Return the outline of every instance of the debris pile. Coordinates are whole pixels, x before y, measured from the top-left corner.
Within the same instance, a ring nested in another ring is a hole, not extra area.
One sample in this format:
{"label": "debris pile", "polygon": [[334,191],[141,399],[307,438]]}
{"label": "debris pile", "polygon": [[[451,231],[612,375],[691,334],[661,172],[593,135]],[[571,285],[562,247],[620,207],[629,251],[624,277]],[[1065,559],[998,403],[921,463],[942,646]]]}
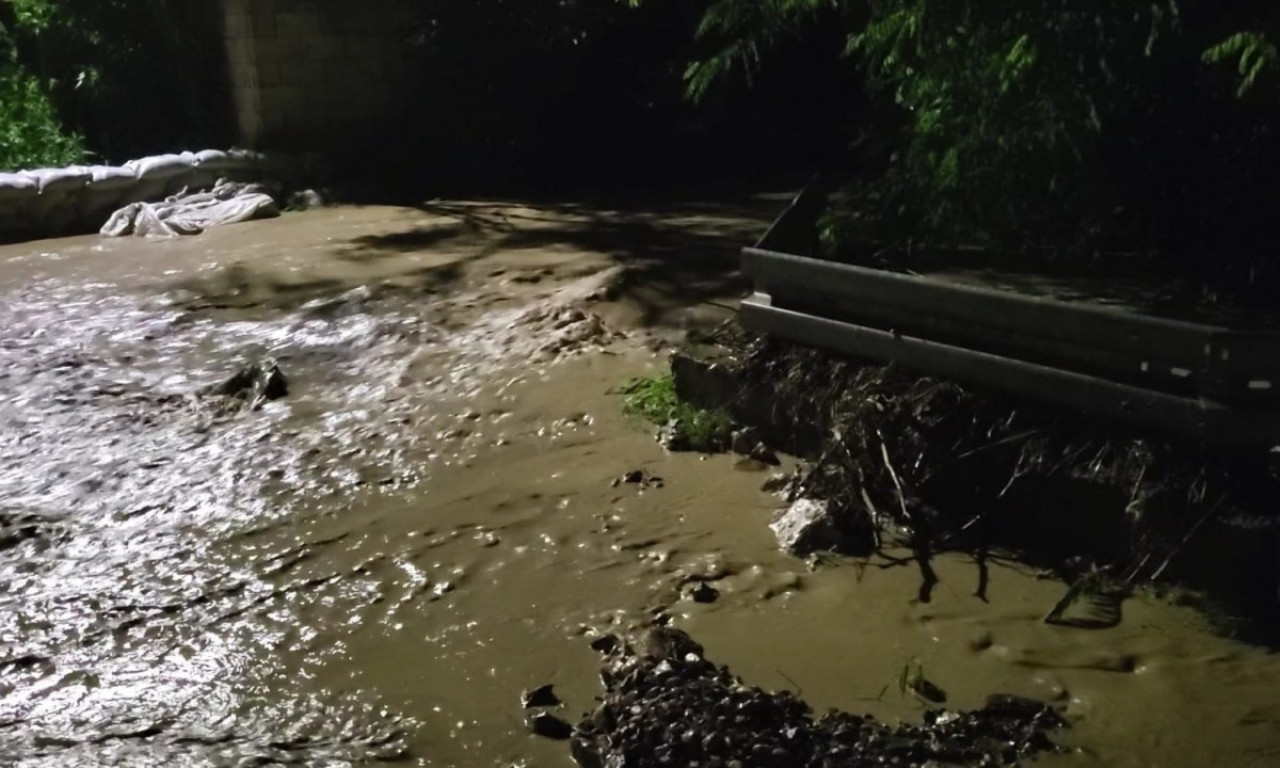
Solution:
{"label": "debris pile", "polygon": [[[1273,451],[1209,447],[1172,435],[980,389],[886,365],[849,358],[750,333],[731,323],[693,340],[671,361],[677,394],[697,407],[728,409],[736,423],[757,429],[765,445],[807,458],[807,467],[782,490],[788,505],[810,498],[827,504],[825,515],[784,515],[778,522],[788,548],[810,522],[836,522],[843,531],[799,550],[834,549],[861,555],[890,543],[928,550],[1008,547],[1073,579],[1102,567],[1117,583],[1131,585],[1168,577],[1235,597],[1273,599],[1277,573],[1235,573],[1227,585],[1220,565],[1227,550],[1254,564],[1272,561],[1243,549],[1273,547],[1280,541],[1280,518],[1269,502],[1280,493],[1280,463]],[[1259,529],[1276,541],[1262,542]]]}
{"label": "debris pile", "polygon": [[870,717],[834,711],[817,718],[805,703],[789,692],[772,693],[746,685],[704,658],[703,649],[682,631],[656,626],[634,646],[619,642],[597,644],[609,655],[602,676],[607,688],[600,707],[575,727],[571,743],[572,755],[582,768],[694,765],[723,768],[746,765],[761,768],[851,768],[940,764],[999,766],[1060,749],[1049,736],[1066,724],[1056,711],[1038,702],[1009,696],[994,696],[984,708],[966,713],[930,709],[921,725],[888,726]]}

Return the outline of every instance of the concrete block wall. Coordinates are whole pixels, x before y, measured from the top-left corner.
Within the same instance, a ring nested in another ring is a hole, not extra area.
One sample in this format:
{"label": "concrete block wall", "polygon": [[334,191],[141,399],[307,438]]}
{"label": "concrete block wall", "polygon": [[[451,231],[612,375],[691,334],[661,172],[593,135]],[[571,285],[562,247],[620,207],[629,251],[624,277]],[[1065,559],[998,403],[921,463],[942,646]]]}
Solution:
{"label": "concrete block wall", "polygon": [[240,142],[249,148],[323,152],[350,151],[352,145],[376,140],[379,126],[404,120],[414,95],[416,74],[406,37],[409,21],[402,3],[383,1],[360,3],[343,0],[223,0],[224,40]]}

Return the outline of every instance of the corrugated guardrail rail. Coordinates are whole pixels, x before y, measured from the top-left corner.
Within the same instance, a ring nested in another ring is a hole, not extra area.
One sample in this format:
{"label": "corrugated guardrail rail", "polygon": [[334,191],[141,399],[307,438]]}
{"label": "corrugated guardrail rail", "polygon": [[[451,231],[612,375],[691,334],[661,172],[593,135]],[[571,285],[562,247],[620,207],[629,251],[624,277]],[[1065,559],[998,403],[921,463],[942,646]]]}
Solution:
{"label": "corrugated guardrail rail", "polygon": [[1217,443],[1280,445],[1280,333],[1249,331],[1157,317],[1139,312],[957,283],[940,277],[892,272],[781,252],[776,231],[797,229],[782,220],[807,213],[803,193],[758,246],[743,249],[742,271],[755,282],[757,292],[742,304],[739,320],[750,329],[861,357],[887,361],[1080,409],[1171,429]]}

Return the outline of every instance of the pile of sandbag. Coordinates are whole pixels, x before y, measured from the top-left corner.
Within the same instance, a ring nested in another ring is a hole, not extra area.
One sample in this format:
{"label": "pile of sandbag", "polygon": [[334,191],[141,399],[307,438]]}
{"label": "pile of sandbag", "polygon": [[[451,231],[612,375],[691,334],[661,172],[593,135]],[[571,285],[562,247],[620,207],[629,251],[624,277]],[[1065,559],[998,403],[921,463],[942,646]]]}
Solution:
{"label": "pile of sandbag", "polygon": [[219,181],[252,182],[268,178],[278,179],[298,174],[303,163],[299,159],[270,157],[260,153],[235,149],[227,151],[211,150],[154,156],[128,162],[121,166],[75,166],[0,174],[0,242],[99,231],[117,210],[133,204],[158,201],[183,190],[198,191],[212,189]]}

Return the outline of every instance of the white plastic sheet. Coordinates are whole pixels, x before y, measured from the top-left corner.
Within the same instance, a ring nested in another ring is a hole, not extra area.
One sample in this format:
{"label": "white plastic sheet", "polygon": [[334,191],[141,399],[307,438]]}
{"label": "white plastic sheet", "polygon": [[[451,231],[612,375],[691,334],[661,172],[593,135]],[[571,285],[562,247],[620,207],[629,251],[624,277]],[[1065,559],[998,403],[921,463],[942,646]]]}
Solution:
{"label": "white plastic sheet", "polygon": [[208,227],[223,225],[279,215],[279,209],[275,201],[261,185],[222,181],[209,192],[199,192],[173,196],[160,203],[133,203],[115,212],[101,230],[101,234],[109,236],[173,237],[198,234]]}

